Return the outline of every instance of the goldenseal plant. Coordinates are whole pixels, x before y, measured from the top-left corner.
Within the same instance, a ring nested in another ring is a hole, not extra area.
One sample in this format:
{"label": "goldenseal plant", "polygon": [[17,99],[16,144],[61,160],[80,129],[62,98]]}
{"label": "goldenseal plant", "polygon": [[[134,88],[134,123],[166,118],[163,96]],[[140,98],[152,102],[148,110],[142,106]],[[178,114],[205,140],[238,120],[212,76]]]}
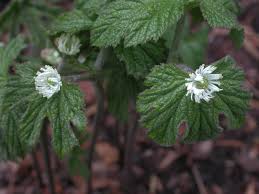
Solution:
{"label": "goldenseal plant", "polygon": [[191,100],[196,100],[194,101],[200,104],[201,100],[206,100],[204,101],[208,102],[214,97],[213,93],[223,90],[219,88],[220,84],[220,79],[224,78],[223,77],[222,74],[212,74],[216,69],[216,67],[211,65],[207,67],[203,64],[194,73],[189,74],[189,78],[186,78],[187,83],[185,84],[187,88],[187,96],[189,95],[191,96]]}
{"label": "goldenseal plant", "polygon": [[61,77],[60,76],[56,69],[55,69],[50,66],[46,65],[46,66],[42,68],[37,72],[37,76],[35,78],[35,87],[38,92],[44,97],[48,98],[52,97],[55,93],[59,92],[62,85]]}
{"label": "goldenseal plant", "polygon": [[[244,32],[237,19],[239,7],[235,0],[149,0],[75,1],[74,7],[69,11],[60,11],[63,9],[52,9],[38,2],[30,3],[21,0],[14,1],[0,17],[0,33],[10,29],[13,38],[7,44],[0,48],[0,135],[0,155],[5,159],[14,159],[21,156],[33,149],[37,144],[44,126],[44,120],[48,121],[52,129],[52,145],[57,154],[62,157],[80,146],[86,140],[81,136],[86,127],[87,121],[84,102],[88,95],[82,93],[78,87],[78,81],[91,81],[95,88],[97,99],[97,112],[95,120],[98,125],[103,121],[105,108],[120,122],[138,123],[148,130],[148,136],[161,145],[169,146],[177,142],[190,143],[215,138],[223,129],[236,129],[242,126],[249,103],[250,95],[243,86],[244,74],[232,57],[227,56],[210,64],[202,65],[206,59],[206,49],[208,45],[208,36],[210,28],[225,28],[229,30],[229,36],[237,47],[242,46]],[[36,51],[33,56],[23,56],[22,49],[28,44],[42,51],[39,57]],[[25,41],[19,36],[17,31],[22,23],[26,25],[31,33],[24,33]],[[223,126],[219,119],[219,115],[224,115],[228,121],[228,126]],[[17,22],[8,22],[13,13],[22,19]],[[179,127],[186,123],[186,129],[179,134]],[[200,17],[203,21],[191,19]],[[40,26],[48,26],[46,31]],[[191,28],[195,22],[195,31]],[[97,133],[98,129],[93,129],[93,133]],[[140,119],[135,117],[140,114]]]}

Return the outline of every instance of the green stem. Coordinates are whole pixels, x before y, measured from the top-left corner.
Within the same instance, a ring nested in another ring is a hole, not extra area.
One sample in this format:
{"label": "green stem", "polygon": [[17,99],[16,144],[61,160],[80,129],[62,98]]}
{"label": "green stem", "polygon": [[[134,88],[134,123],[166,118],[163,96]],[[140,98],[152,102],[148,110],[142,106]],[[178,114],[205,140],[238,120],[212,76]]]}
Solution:
{"label": "green stem", "polygon": [[170,47],[169,54],[167,59],[167,63],[178,63],[179,61],[179,54],[178,52],[180,44],[182,38],[182,34],[184,25],[184,21],[185,19],[183,16],[178,22],[176,25],[174,36],[172,39],[171,45]]}

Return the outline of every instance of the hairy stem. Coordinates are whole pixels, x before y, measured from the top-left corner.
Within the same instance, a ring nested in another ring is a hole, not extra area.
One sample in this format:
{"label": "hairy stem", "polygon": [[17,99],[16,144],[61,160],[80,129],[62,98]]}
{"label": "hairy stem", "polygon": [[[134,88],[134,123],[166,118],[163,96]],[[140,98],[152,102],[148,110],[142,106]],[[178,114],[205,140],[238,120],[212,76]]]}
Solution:
{"label": "hairy stem", "polygon": [[49,185],[48,185],[50,193],[53,194],[57,193],[55,191],[55,189],[54,178],[51,166],[50,153],[48,146],[48,136],[47,132],[48,126],[48,121],[46,120],[44,120],[44,122],[41,135],[42,149],[43,147],[44,158],[47,172]]}
{"label": "hairy stem", "polygon": [[184,21],[185,19],[183,16],[178,22],[175,29],[174,38],[173,36],[170,48],[169,53],[167,60],[167,63],[178,63],[179,61],[179,56],[178,52],[180,43],[182,38],[182,33],[184,25]]}
{"label": "hairy stem", "polygon": [[87,193],[90,194],[92,193],[92,163],[95,149],[96,141],[97,143],[97,138],[99,134],[100,128],[100,124],[103,118],[104,112],[104,93],[101,82],[97,81],[94,83],[95,91],[96,89],[97,107],[97,112],[94,119],[93,128],[93,134],[89,152],[88,159],[88,163],[89,175],[87,185],[88,185],[88,189]]}
{"label": "hairy stem", "polygon": [[43,181],[41,174],[41,172],[37,157],[36,151],[32,151],[31,156],[32,156],[33,164],[34,168],[36,172],[37,180],[38,184],[38,188],[42,188],[44,186]]}

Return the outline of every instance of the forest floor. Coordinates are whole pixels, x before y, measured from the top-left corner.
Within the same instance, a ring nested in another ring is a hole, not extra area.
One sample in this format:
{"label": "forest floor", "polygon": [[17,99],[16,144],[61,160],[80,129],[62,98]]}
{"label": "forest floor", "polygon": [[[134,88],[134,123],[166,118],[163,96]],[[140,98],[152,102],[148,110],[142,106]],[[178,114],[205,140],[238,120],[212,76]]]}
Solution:
{"label": "forest floor", "polygon": [[[247,81],[245,85],[253,94],[253,98],[250,103],[250,109],[246,116],[245,125],[240,129],[223,132],[217,139],[188,145],[178,144],[168,148],[162,147],[148,139],[145,129],[138,129],[136,140],[133,144],[134,150],[132,157],[133,164],[130,179],[125,182],[123,171],[124,140],[127,126],[120,124],[107,112],[102,130],[97,142],[93,166],[93,186],[95,193],[108,194],[202,194],[259,194],[259,188],[259,83],[259,0],[242,0],[243,11],[239,19],[245,30],[245,39],[243,47],[239,50],[235,49],[225,30],[219,29],[211,31],[209,37],[208,62],[212,62],[229,54],[237,60],[237,65],[244,69]],[[0,163],[0,194],[39,194],[36,172],[31,155],[29,155],[18,163],[8,162]],[[58,194],[83,194],[86,188],[85,179],[78,175],[70,176],[67,167],[68,159],[65,158],[61,163],[52,152],[52,166],[54,173],[56,190]],[[94,92],[90,82],[80,82],[81,88],[88,93],[87,104],[87,115],[90,120],[88,131],[91,131],[91,121],[95,114],[96,108]],[[40,148],[36,153],[43,176],[42,194],[48,193],[46,172]],[[84,147],[88,148],[90,144],[88,140]]]}

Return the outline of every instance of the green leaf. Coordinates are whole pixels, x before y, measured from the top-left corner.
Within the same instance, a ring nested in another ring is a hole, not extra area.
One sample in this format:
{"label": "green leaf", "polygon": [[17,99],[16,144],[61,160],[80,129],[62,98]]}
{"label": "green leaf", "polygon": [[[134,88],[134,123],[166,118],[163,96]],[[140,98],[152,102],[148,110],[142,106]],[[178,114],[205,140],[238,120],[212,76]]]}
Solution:
{"label": "green leaf", "polygon": [[208,45],[208,34],[209,30],[207,26],[203,26],[200,30],[194,33],[187,33],[180,44],[179,49],[179,54],[183,62],[194,69],[198,68],[201,64],[203,64],[205,59],[207,47]]}
{"label": "green leaf", "polygon": [[73,10],[73,11],[65,13],[57,18],[50,27],[49,32],[52,35],[63,32],[70,33],[75,33],[81,31],[90,29],[91,25],[92,27],[92,22],[82,11],[78,10]]}
{"label": "green leaf", "polygon": [[8,45],[4,48],[0,48],[0,77],[6,77],[8,74],[8,69],[11,64],[17,57],[23,48],[25,48],[24,40],[20,37],[18,35],[18,37],[10,41]]}
{"label": "green leaf", "polygon": [[187,90],[185,84],[186,83],[185,78],[189,77],[187,73],[173,65],[168,65],[156,66],[150,74],[149,74],[145,83],[148,89],[141,93],[137,102],[138,110],[141,114],[141,120],[146,128],[150,129],[149,134],[150,137],[160,144],[165,145],[171,145],[177,141],[179,134],[178,128],[182,123],[186,123],[188,125],[184,135],[181,141],[186,142],[191,142],[209,139],[217,136],[220,132],[218,117],[222,112],[229,120],[229,126],[232,128],[236,128],[240,126],[244,120],[245,112],[247,108],[250,95],[240,87],[244,79],[242,71],[234,67],[234,62],[231,58],[227,57],[213,64],[217,67],[215,73],[220,73],[224,76],[221,80],[221,85],[222,91],[215,93],[215,97],[209,102],[197,103],[191,100],[190,96],[186,96]]}
{"label": "green leaf", "polygon": [[[6,79],[4,84],[0,91],[1,95],[1,112],[0,125],[2,137],[0,137],[0,141],[4,142],[4,144],[0,145],[0,149],[5,152],[5,156],[2,159],[14,160],[18,157],[23,155],[27,149],[27,145],[23,143],[22,139],[20,139],[20,135],[19,130],[20,126],[20,118],[22,118],[28,104],[28,99],[33,100],[35,98],[31,97],[35,94],[35,91],[33,83],[26,80],[21,80],[21,76],[18,75],[14,76],[10,76]],[[38,116],[36,113],[34,116]],[[27,143],[27,138],[26,141]]]}
{"label": "green leaf", "polygon": [[241,9],[238,2],[234,0],[220,0],[224,3],[223,4],[227,9],[236,14],[239,14],[240,13],[240,9]]}
{"label": "green leaf", "polygon": [[71,123],[70,123],[77,113],[81,112],[83,108],[84,104],[84,100],[83,96],[81,92],[78,88],[73,85],[67,84],[63,82],[62,86],[61,91],[51,98],[50,99],[48,112],[48,116],[52,125],[53,133],[53,144],[54,148],[59,155],[63,156],[67,153],[72,150],[73,147],[79,145],[79,143],[71,127]]}
{"label": "green leaf", "polygon": [[85,150],[84,150],[79,147],[77,147],[69,154],[68,159],[68,169],[70,174],[76,176],[81,176],[87,179],[89,175],[89,170],[85,164],[85,159],[84,161],[85,155]]}
{"label": "green leaf", "polygon": [[73,123],[73,124],[79,131],[84,132],[87,126],[87,122],[86,118],[85,113],[84,111],[81,111],[76,114],[75,115],[71,122]]}
{"label": "green leaf", "polygon": [[128,109],[130,101],[135,99],[138,92],[139,92],[140,88],[140,82],[135,79],[131,76],[127,75],[124,65],[119,63],[119,64],[114,65],[112,70],[110,74],[109,73],[107,88],[108,109],[115,117],[122,121],[127,121],[128,115]]}
{"label": "green leaf", "polygon": [[[20,119],[25,111],[27,104],[27,99],[31,97],[35,90],[31,82],[25,81],[21,81],[20,76],[13,76],[7,77],[7,71],[6,73],[5,82],[1,82],[2,86],[0,90],[1,97],[0,102],[1,107],[0,112],[1,110],[0,116],[1,114],[0,121],[0,141],[1,159],[8,160],[14,160],[24,155],[27,147],[22,142],[19,135]],[[18,52],[19,48],[15,46],[9,48],[17,48],[13,50],[15,51],[11,51],[13,49],[9,49],[12,54],[6,55],[10,57],[5,60],[10,61],[14,59]],[[18,45],[16,44],[9,44],[8,47],[11,45]]]}
{"label": "green leaf", "polygon": [[29,38],[33,44],[43,48],[47,47],[48,42],[49,40],[45,29],[44,28],[44,23],[41,17],[41,12],[33,7],[30,7],[26,6],[22,11],[19,16],[21,19],[21,23],[25,24],[28,27],[30,35]]}
{"label": "green leaf", "polygon": [[231,29],[230,34],[230,36],[236,48],[241,48],[243,44],[244,40],[244,30],[241,26],[240,28],[235,28]]}
{"label": "green leaf", "polygon": [[[82,94],[78,88],[70,84],[64,82],[59,92],[55,94],[49,99],[47,99],[39,95],[35,88],[34,81],[34,77],[39,69],[39,65],[31,63],[18,65],[16,71],[17,75],[9,77],[9,78],[5,86],[3,102],[3,113],[8,112],[12,112],[17,107],[23,107],[24,110],[22,115],[16,118],[19,122],[19,127],[18,134],[23,144],[28,148],[29,148],[35,145],[39,139],[39,138],[44,120],[47,116],[51,123],[53,131],[53,144],[56,151],[60,156],[63,156],[75,146],[78,145],[78,141],[71,127],[71,122],[78,120],[77,116],[80,116],[80,124],[82,128],[82,112],[84,109],[84,99]],[[75,127],[80,127],[77,123]]]}
{"label": "green leaf", "polygon": [[100,12],[101,9],[107,4],[108,0],[76,0],[75,3],[76,8],[81,10],[90,17],[93,17]]}
{"label": "green leaf", "polygon": [[21,112],[17,109],[10,112],[5,113],[1,118],[0,127],[0,151],[1,155],[0,156],[0,160],[15,160],[19,157],[23,156],[25,152],[25,149],[20,140],[18,134],[19,123],[19,119],[16,119],[21,116]]}
{"label": "green leaf", "polygon": [[230,28],[234,28],[238,26],[237,17],[236,19],[236,14],[230,10],[229,11],[229,6],[226,5],[226,0],[201,0],[200,3],[200,7],[204,17],[208,22],[211,27],[219,27]]}
{"label": "green leaf", "polygon": [[184,4],[182,0],[159,0],[161,1],[153,0],[146,0],[132,1],[118,0],[108,5],[104,12],[98,18],[94,25],[91,38],[93,45],[101,47],[115,46],[119,44],[124,37],[124,43],[126,47],[132,46],[144,43],[151,40],[158,40],[167,29],[171,25],[176,23],[184,13]]}
{"label": "green leaf", "polygon": [[19,128],[19,135],[22,142],[30,147],[35,145],[38,141],[39,140],[43,124],[43,122],[46,117],[47,110],[48,108],[48,104],[46,99],[40,96],[38,96],[38,97],[31,102],[30,102],[28,107],[26,111],[21,120],[21,124]]}
{"label": "green leaf", "polygon": [[11,1],[3,11],[1,12],[0,17],[0,31],[1,31],[6,28],[7,25],[11,23],[10,17],[11,18],[12,18],[16,15],[15,14],[19,9],[19,3],[16,1]]}
{"label": "green leaf", "polygon": [[36,95],[37,95],[34,84],[32,80],[26,80],[21,76],[15,75],[17,76],[13,76],[9,77],[6,83],[4,88],[2,90],[3,94],[2,107],[2,112],[11,111],[17,106],[23,105],[28,103],[28,101],[33,101]]}
{"label": "green leaf", "polygon": [[136,78],[144,78],[150,71],[153,66],[159,64],[165,60],[165,52],[164,45],[163,45],[159,43],[147,43],[147,44],[134,47],[125,48],[121,47],[116,48],[115,51],[119,59],[126,64],[127,73],[130,75],[134,76]]}

